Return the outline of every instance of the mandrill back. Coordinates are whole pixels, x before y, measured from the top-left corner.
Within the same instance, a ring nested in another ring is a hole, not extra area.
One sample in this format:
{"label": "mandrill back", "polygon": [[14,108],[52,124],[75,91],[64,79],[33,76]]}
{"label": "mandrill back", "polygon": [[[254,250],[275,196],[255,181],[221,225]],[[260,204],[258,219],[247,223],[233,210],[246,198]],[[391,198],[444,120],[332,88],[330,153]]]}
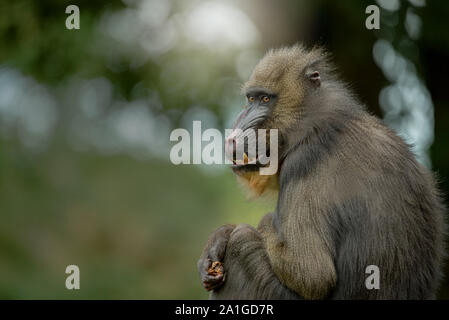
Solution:
{"label": "mandrill back", "polygon": [[[285,160],[280,173],[280,196],[275,218],[280,222],[279,234],[302,234],[302,223],[313,223],[318,227],[335,265],[337,284],[329,293],[328,297],[336,299],[433,299],[439,282],[444,254],[444,239],[446,227],[444,219],[445,209],[440,198],[433,175],[416,161],[405,142],[373,116],[360,109],[342,108],[323,117],[323,123],[297,148],[297,152],[289,154]],[[365,272],[368,265],[378,265],[380,273],[380,289],[367,290],[365,281],[368,276]],[[291,207],[293,198],[301,205],[296,208]],[[308,246],[307,242],[301,241],[298,246]],[[350,105],[352,100],[342,99]],[[279,241],[275,238],[274,245],[279,245]],[[278,254],[282,251],[272,250]],[[307,251],[306,247],[299,251]]]}

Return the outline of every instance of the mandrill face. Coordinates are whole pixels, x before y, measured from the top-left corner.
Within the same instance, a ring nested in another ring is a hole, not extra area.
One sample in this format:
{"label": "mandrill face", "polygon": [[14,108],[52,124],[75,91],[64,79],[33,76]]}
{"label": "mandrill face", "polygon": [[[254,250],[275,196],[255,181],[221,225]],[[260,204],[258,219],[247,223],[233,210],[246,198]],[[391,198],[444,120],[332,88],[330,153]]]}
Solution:
{"label": "mandrill face", "polygon": [[226,153],[229,159],[232,159],[233,163],[232,167],[235,172],[242,171],[256,171],[269,164],[266,158],[270,156],[270,126],[267,127],[268,121],[273,109],[275,108],[278,97],[276,93],[269,91],[265,88],[259,87],[252,87],[245,91],[247,102],[244,108],[239,114],[234,124],[232,133],[226,139]]}
{"label": "mandrill face", "polygon": [[[309,93],[319,90],[321,82],[320,75],[316,69],[318,63],[324,54],[321,50],[309,51],[300,46],[291,48],[269,51],[261,61],[256,66],[250,78],[243,86],[243,93],[246,97],[247,103],[234,122],[232,133],[226,138],[225,145],[226,156],[233,161],[233,170],[237,175],[246,179],[251,183],[255,177],[260,176],[260,170],[271,165],[276,161],[276,171],[268,175],[276,175],[279,171],[277,167],[280,158],[287,153],[288,145],[296,143],[295,136],[290,133],[298,127],[305,110],[302,106],[305,98]],[[276,130],[277,137],[275,146],[269,136]],[[256,193],[263,192],[265,187],[259,189]],[[294,137],[287,141],[286,136]],[[248,129],[254,132],[247,133]]]}

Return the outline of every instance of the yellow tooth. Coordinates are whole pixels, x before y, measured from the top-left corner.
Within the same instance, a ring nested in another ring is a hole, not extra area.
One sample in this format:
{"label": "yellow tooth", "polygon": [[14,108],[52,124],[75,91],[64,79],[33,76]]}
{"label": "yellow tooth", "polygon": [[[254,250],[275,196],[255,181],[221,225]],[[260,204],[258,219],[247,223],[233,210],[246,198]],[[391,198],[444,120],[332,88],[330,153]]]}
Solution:
{"label": "yellow tooth", "polygon": [[243,154],[244,158],[244,163],[247,164],[248,162],[248,157],[246,153]]}

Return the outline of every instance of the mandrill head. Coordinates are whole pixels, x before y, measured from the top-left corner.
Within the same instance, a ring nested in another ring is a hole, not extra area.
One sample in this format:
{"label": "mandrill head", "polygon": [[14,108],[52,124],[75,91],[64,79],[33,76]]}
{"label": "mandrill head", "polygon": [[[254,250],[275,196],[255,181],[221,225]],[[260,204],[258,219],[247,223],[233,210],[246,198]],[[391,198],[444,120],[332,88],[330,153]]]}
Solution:
{"label": "mandrill head", "polygon": [[322,81],[332,77],[332,69],[327,62],[327,56],[322,49],[316,48],[309,50],[298,44],[292,47],[270,50],[256,66],[249,79],[242,88],[243,93],[246,97],[247,102],[235,121],[232,133],[226,138],[225,147],[227,157],[233,161],[232,170],[248,184],[250,188],[257,196],[263,193],[268,187],[277,185],[278,174],[284,157],[300,138],[298,130],[301,126],[302,119],[309,110],[307,103],[310,96],[318,96],[322,86]]}

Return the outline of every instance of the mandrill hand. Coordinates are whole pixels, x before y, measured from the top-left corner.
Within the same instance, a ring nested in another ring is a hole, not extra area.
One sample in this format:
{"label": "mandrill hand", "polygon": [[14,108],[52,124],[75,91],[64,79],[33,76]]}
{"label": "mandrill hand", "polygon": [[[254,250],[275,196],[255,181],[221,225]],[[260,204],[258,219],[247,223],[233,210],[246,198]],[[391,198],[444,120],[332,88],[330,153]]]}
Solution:
{"label": "mandrill hand", "polygon": [[198,262],[198,269],[201,281],[206,290],[209,291],[219,287],[225,282],[225,274],[223,266],[223,260],[226,251],[226,247],[230,237],[231,232],[235,229],[235,225],[228,224],[220,227],[210,235],[202,254]]}

